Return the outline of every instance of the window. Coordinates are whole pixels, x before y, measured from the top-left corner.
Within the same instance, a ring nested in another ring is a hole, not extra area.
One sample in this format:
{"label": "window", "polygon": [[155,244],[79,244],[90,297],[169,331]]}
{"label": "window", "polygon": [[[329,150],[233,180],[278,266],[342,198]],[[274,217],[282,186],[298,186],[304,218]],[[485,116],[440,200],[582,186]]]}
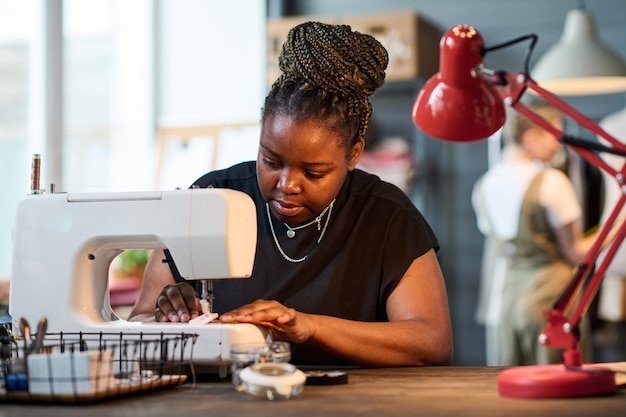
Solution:
{"label": "window", "polygon": [[[7,280],[10,274],[11,236],[15,208],[20,198],[29,191],[31,154],[40,152],[42,159],[41,188],[49,189],[50,182],[55,182],[57,192],[101,192],[152,189],[156,188],[157,145],[155,132],[158,126],[176,125],[242,123],[258,120],[265,92],[265,2],[254,0],[227,2],[219,0],[47,0],[0,0],[0,179],[3,192],[0,208],[0,279]],[[61,82],[44,84],[51,71],[46,60],[56,62]],[[229,147],[239,154],[221,157],[235,163],[240,154],[251,155],[236,147]],[[50,33],[61,34],[59,43],[50,45]],[[178,184],[186,187],[194,178],[182,178]],[[57,130],[51,131],[49,121],[55,122]]]}
{"label": "window", "polygon": [[33,11],[34,1],[0,0],[0,187],[2,194],[0,201],[0,259],[0,280],[7,280],[9,276],[10,264],[11,231],[14,217],[15,206],[21,197],[28,192],[30,179],[28,134],[29,92],[29,79],[31,46],[30,41],[33,35],[34,23]]}

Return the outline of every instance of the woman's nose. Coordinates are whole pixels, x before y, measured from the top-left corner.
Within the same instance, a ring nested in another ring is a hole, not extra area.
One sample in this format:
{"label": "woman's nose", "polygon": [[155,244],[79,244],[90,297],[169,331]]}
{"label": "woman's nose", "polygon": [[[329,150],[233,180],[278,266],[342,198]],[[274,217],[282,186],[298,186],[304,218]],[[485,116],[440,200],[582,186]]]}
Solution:
{"label": "woman's nose", "polygon": [[282,170],[277,186],[281,191],[288,194],[299,193],[301,190],[300,181],[299,183],[298,176],[291,170]]}

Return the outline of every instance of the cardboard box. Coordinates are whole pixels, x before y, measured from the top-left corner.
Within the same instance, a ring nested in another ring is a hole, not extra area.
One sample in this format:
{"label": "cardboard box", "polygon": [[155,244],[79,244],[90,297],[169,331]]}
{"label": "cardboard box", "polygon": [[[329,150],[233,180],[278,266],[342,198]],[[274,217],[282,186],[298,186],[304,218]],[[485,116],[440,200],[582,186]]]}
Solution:
{"label": "cardboard box", "polygon": [[439,60],[439,44],[441,36],[441,31],[431,23],[425,20],[414,11],[401,11],[395,12],[331,17],[327,16],[295,16],[276,19],[269,19],[267,23],[267,82],[270,86],[279,76],[278,60],[283,44],[290,29],[298,24],[308,21],[319,21],[331,24],[346,24],[351,26],[353,30],[372,35],[384,45],[389,55],[389,63],[386,73],[386,81],[396,81],[416,79],[421,77],[427,78],[438,72]]}

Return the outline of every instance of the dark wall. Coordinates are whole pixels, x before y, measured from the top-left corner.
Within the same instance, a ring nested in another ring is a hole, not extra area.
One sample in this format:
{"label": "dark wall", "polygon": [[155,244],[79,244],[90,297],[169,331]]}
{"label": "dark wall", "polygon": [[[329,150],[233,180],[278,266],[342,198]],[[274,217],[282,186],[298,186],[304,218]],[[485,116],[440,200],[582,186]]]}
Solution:
{"label": "dark wall", "polygon": [[[380,136],[401,136],[411,141],[423,170],[412,196],[437,233],[442,247],[439,256],[447,285],[455,339],[455,365],[484,365],[484,329],[473,318],[477,303],[483,237],[477,230],[470,200],[472,185],[487,168],[487,141],[470,144],[445,143],[427,137],[415,128],[411,120],[411,108],[420,86],[425,80],[417,79],[412,81],[387,83],[373,99],[375,128]],[[383,11],[412,10],[439,27],[442,33],[454,25],[464,23],[473,25],[480,31],[488,47],[530,33],[536,33],[539,38],[530,66],[561,36],[566,13],[579,4],[575,1],[515,0],[340,0],[270,0],[268,11],[271,18],[283,15],[313,15],[326,16],[356,14]],[[626,0],[595,0],[587,2],[587,8],[594,16],[602,39],[622,56],[626,58],[626,27],[622,24],[626,13]],[[566,99],[569,103],[592,119],[597,120],[624,107],[626,95],[620,94]],[[489,56],[487,62],[490,68],[521,72],[527,44],[500,51]]]}

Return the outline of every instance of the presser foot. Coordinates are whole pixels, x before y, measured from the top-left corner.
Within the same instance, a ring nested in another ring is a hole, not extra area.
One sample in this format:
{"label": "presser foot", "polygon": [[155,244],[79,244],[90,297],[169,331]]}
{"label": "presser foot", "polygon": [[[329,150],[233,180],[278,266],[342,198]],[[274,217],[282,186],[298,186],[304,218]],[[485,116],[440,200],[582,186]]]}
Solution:
{"label": "presser foot", "polygon": [[219,316],[217,313],[206,313],[189,321],[190,324],[205,324],[209,323],[215,319]]}

